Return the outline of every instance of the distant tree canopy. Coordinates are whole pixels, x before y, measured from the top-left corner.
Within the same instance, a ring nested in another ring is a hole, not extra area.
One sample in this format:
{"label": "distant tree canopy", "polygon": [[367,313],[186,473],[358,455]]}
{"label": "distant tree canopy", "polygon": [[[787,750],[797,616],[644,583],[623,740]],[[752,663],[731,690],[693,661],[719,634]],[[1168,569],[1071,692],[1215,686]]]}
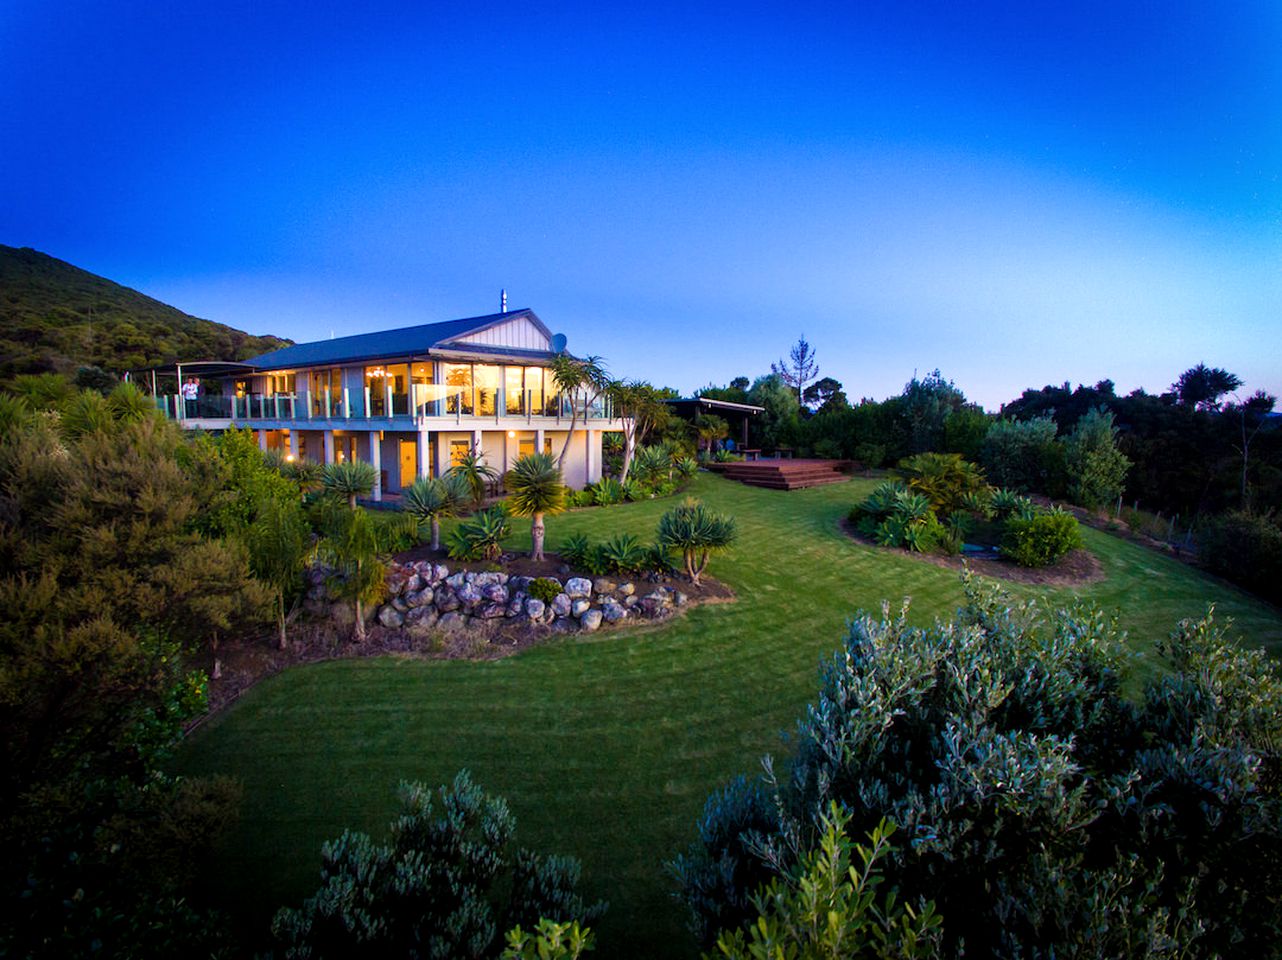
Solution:
{"label": "distant tree canopy", "polygon": [[77,385],[103,390],[121,372],[183,360],[242,360],[291,343],[273,336],[254,336],[224,325],[192,316],[149,297],[35,250],[0,245],[0,287],[5,295],[0,301],[0,383],[20,374],[57,372],[75,375],[82,369]]}
{"label": "distant tree canopy", "polygon": [[1242,386],[1242,381],[1235,375],[1220,368],[1209,368],[1202,362],[1183,373],[1171,388],[1181,404],[1202,409],[1214,409],[1218,407],[1220,398]]}

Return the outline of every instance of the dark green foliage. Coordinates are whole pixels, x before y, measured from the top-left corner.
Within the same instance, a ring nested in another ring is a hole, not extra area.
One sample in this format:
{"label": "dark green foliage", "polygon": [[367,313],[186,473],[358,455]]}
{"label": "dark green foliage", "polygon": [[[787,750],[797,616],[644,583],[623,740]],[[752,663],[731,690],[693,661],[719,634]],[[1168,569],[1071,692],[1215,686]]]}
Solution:
{"label": "dark green foliage", "polygon": [[1250,590],[1275,603],[1282,603],[1282,528],[1274,518],[1238,511],[1233,511],[1212,519],[1197,532],[1198,560],[1207,569]]}
{"label": "dark green foliage", "polygon": [[456,559],[473,560],[496,560],[502,555],[502,541],[510,535],[509,520],[502,503],[482,510],[460,523],[451,534],[448,541],[449,556]]}
{"label": "dark green foliage", "polygon": [[[289,341],[270,336],[256,337],[212,321],[195,318],[163,303],[34,250],[0,245],[0,288],[6,293],[0,304],[0,382],[21,374],[51,371],[73,374],[81,367],[98,368],[111,374],[190,359],[242,360],[287,345]],[[105,393],[106,383],[94,374],[94,382],[79,384]]]}
{"label": "dark green foliage", "polygon": [[558,553],[564,561],[573,568],[584,568],[588,562],[594,551],[585,534],[574,534],[564,540]]}
{"label": "dark green foliage", "polygon": [[1035,509],[1031,499],[1013,490],[1004,488],[993,491],[990,498],[989,505],[992,515],[999,520],[1004,520],[1013,516],[1031,517],[1034,513]]}
{"label": "dark green foliage", "polygon": [[327,492],[346,499],[350,508],[355,510],[358,498],[369,496],[380,477],[372,464],[358,460],[350,460],[324,465],[322,475],[322,487]]}
{"label": "dark green foliage", "polygon": [[548,578],[537,578],[530,583],[527,589],[528,594],[533,598],[545,603],[551,603],[562,590],[562,586],[555,580]]}
{"label": "dark green foliage", "polygon": [[909,626],[906,615],[856,618],[843,649],[824,670],[820,697],[798,725],[796,753],[778,783],[772,774],[736,795],[758,797],[752,804],[711,803],[700,827],[700,842],[676,865],[684,897],[704,938],[716,926],[739,926],[755,915],[742,906],[764,872],[786,876],[822,833],[820,814],[835,803],[851,816],[851,830],[870,829],[888,817],[907,840],[886,862],[886,883],[936,902],[945,919],[945,955],[1016,957],[1277,956],[1282,910],[1282,779],[1278,777],[1277,739],[1282,728],[1282,677],[1264,653],[1243,653],[1210,618],[1182,622],[1163,649],[1168,670],[1146,688],[1138,706],[1124,695],[1128,666],[1115,625],[1096,610],[1046,612],[967,579],[967,605],[954,622],[923,629]]}
{"label": "dark green foliage", "polygon": [[1053,419],[1047,416],[1023,421],[1004,419],[993,422],[982,442],[980,458],[990,482],[997,486],[1020,492],[1034,491],[1049,495],[1061,493],[1063,454],[1062,448],[1056,442],[1058,427]]}
{"label": "dark green foliage", "polygon": [[634,573],[643,569],[649,557],[646,547],[632,534],[618,534],[608,539],[597,547],[598,566],[608,573]]}
{"label": "dark green foliage", "polygon": [[586,927],[581,927],[577,920],[562,924],[542,917],[533,933],[524,932],[519,925],[506,934],[506,946],[500,960],[575,960],[596,947],[592,931]]}
{"label": "dark green foliage", "polygon": [[1031,517],[1012,516],[1005,524],[1001,548],[1002,554],[1023,567],[1040,567],[1049,566],[1083,545],[1078,522],[1072,514],[1057,509],[1052,511],[1040,512]]}
{"label": "dark green foliage", "polygon": [[359,956],[469,958],[497,957],[503,947],[501,934],[519,925],[534,927],[541,918],[562,922],[591,920],[603,913],[605,904],[587,905],[578,891],[580,864],[571,858],[542,855],[515,845],[515,820],[504,800],[485,794],[463,770],[449,787],[439,787],[439,810],[433,803],[433,792],[420,783],[402,783],[400,790],[402,812],[391,824],[387,841],[381,845],[364,833],[347,832],[322,848],[322,887],[298,909],[281,909],[271,927],[288,960]]}
{"label": "dark green foliage", "polygon": [[795,960],[828,960],[866,957],[881,960],[928,960],[942,956],[942,921],[931,904],[912,905],[893,890],[883,895],[883,869],[880,863],[892,853],[893,824],[884,821],[868,834],[869,846],[857,845],[847,834],[850,817],[834,801],[818,821],[819,836],[813,849],[802,855],[800,863],[784,877],[775,877],[751,899],[758,916],[745,928],[722,932],[717,941],[717,956],[738,960],[785,957]]}

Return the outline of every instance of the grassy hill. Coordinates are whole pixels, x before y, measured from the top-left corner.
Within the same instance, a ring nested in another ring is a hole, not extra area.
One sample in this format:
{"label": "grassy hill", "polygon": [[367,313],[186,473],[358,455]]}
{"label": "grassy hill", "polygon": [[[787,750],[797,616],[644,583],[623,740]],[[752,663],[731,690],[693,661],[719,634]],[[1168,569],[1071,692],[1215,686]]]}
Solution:
{"label": "grassy hill", "polygon": [[18,374],[52,371],[73,374],[80,366],[97,366],[115,373],[181,360],[240,360],[291,343],[272,336],[254,336],[219,323],[195,317],[145,295],[30,248],[17,248],[0,245],[0,382]]}

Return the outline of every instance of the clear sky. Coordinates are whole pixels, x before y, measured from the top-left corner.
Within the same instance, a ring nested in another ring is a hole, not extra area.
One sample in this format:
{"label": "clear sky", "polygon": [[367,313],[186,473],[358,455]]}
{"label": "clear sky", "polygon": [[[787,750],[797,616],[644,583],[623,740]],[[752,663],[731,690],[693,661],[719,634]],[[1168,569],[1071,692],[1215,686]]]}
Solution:
{"label": "clear sky", "polygon": [[1282,389],[1282,3],[1011,3],[547,4],[0,1],[0,242],[37,248],[197,314],[251,331],[305,340],[495,311],[500,287],[568,337],[571,350],[604,355],[614,373],[683,389],[763,373],[803,333],[852,398],[896,394],[913,373],[938,369],[991,409],[1030,386],[1114,378],[1119,388],[1161,390],[1199,360],[1235,371],[1251,388]]}

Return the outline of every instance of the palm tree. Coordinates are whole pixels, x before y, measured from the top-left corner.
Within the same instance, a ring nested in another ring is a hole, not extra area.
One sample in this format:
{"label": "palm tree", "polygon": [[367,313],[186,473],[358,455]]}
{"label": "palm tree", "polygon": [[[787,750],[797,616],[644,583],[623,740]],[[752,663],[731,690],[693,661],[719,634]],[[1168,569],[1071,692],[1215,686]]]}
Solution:
{"label": "palm tree", "polygon": [[619,477],[620,483],[626,483],[637,447],[644,442],[649,432],[667,413],[667,407],[658,391],[650,383],[639,381],[611,381],[606,391],[613,405],[614,414],[623,423],[624,455]]}
{"label": "palm tree", "polygon": [[549,365],[556,388],[569,398],[572,417],[570,427],[557,462],[558,469],[562,468],[578,422],[580,401],[584,407],[608,388],[609,380],[600,357],[592,356],[580,359],[561,352]]}
{"label": "palm tree", "polygon": [[379,601],[385,588],[386,566],[382,559],[383,551],[377,529],[365,510],[355,509],[343,512],[340,507],[330,518],[329,530],[320,545],[320,553],[335,569],[337,574],[332,585],[338,596],[353,602],[355,615],[354,640],[360,644],[366,639],[364,606]]}
{"label": "palm tree", "polygon": [[460,475],[448,475],[443,478],[419,478],[402,491],[402,504],[405,511],[421,523],[429,523],[431,530],[431,547],[434,551],[440,549],[440,518],[456,515],[471,493]]}
{"label": "palm tree", "polygon": [[560,469],[550,454],[534,453],[520,458],[506,476],[505,481],[511,495],[508,502],[509,511],[518,516],[530,516],[532,520],[531,534],[533,547],[530,558],[542,561],[545,530],[543,518],[545,514],[554,514],[563,511],[565,503],[565,490]]}
{"label": "palm tree", "polygon": [[298,587],[312,548],[311,530],[298,500],[283,501],[273,498],[268,500],[247,531],[246,539],[250,554],[250,567],[255,578],[267,585],[274,595],[279,635],[279,646],[283,651],[287,647],[286,624],[287,620],[286,597]]}
{"label": "palm tree", "polygon": [[323,468],[322,483],[325,489],[346,498],[350,508],[355,511],[357,498],[369,494],[378,478],[378,474],[372,464],[357,460],[352,460],[339,463],[329,464]]}
{"label": "palm tree", "polygon": [[485,463],[483,454],[474,446],[468,453],[462,456],[447,472],[447,477],[456,478],[465,485],[470,494],[474,509],[480,509],[484,502],[489,482],[497,480],[499,475],[495,470]]}

